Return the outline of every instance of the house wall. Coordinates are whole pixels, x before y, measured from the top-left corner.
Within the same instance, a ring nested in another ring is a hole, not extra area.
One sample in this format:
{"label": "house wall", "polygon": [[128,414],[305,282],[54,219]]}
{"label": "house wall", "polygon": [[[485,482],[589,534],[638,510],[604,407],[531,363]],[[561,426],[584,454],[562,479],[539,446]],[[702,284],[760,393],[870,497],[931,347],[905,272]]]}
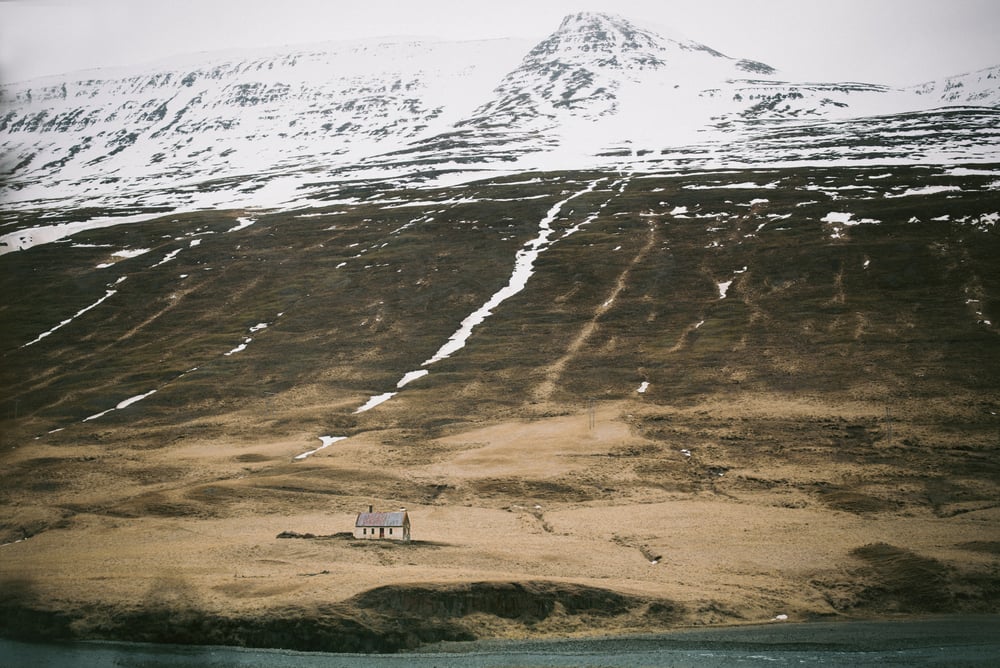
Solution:
{"label": "house wall", "polygon": [[[405,540],[409,538],[409,527],[385,527],[383,539],[396,540]],[[354,527],[354,538],[359,539],[380,539],[379,527]]]}

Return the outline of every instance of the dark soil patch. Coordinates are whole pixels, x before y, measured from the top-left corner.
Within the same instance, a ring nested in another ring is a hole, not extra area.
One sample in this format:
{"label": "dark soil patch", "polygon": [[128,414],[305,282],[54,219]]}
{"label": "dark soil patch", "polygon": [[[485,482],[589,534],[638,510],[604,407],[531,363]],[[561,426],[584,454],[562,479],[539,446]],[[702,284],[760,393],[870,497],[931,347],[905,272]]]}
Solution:
{"label": "dark soil patch", "polygon": [[235,457],[235,460],[242,463],[255,463],[266,462],[272,460],[268,456],[256,453],[246,453]]}
{"label": "dark soil patch", "polygon": [[1000,555],[1000,541],[969,541],[957,545],[959,548],[975,552],[979,552],[997,555]]}
{"label": "dark soil patch", "polygon": [[927,612],[940,612],[950,610],[954,601],[948,584],[953,574],[951,569],[937,560],[921,556],[909,550],[884,543],[876,543],[857,548],[851,554],[865,561],[871,569],[872,582],[862,594],[860,604],[865,607],[912,613]]}
{"label": "dark soil patch", "polygon": [[597,491],[592,491],[582,486],[573,486],[558,482],[512,479],[486,479],[473,484],[476,494],[485,497],[502,497],[520,499],[578,502],[594,499]]}
{"label": "dark soil patch", "polygon": [[612,591],[576,585],[569,585],[544,582],[478,582],[459,585],[401,585],[376,588],[350,599],[351,605],[385,614],[435,618],[453,618],[482,613],[510,619],[537,621],[547,618],[555,612],[557,602],[570,614],[586,613],[607,616],[623,614],[636,604],[635,600]]}
{"label": "dark soil patch", "polygon": [[816,485],[815,493],[821,502],[831,508],[862,515],[883,512],[893,509],[895,505],[886,500],[849,489],[830,485]]}

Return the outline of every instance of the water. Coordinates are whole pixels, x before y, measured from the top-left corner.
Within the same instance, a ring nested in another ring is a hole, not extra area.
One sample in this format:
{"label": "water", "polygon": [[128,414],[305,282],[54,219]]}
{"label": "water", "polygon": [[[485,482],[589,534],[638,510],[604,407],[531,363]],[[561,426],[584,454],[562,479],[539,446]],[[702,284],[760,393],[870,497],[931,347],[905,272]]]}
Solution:
{"label": "water", "polygon": [[962,616],[914,621],[787,624],[676,632],[652,636],[582,640],[458,643],[436,646],[432,651],[391,655],[352,655],[214,647],[170,646],[105,642],[39,644],[0,640],[0,668],[107,668],[329,668],[352,667],[369,668],[608,667],[670,666],[676,668],[713,668],[727,666],[914,666],[983,667],[1000,665],[1000,616]]}

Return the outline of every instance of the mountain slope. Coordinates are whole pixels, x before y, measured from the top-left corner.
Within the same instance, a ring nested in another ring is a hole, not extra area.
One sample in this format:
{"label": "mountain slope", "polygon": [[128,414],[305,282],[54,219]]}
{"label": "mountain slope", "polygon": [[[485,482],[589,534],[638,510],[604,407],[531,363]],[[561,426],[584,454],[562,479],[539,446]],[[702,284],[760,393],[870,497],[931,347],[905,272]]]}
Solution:
{"label": "mountain slope", "polygon": [[698,85],[752,71],[761,74],[773,74],[774,69],[764,64],[732,60],[704,45],[667,39],[637,27],[622,18],[594,13],[582,13],[566,17],[557,31],[534,47],[526,56],[519,67],[506,76],[495,91],[494,99],[479,108],[473,119],[464,122],[486,127],[511,126],[521,121],[558,124],[561,115],[593,121],[603,116],[612,115],[618,110],[617,102],[624,89],[661,79],[675,86],[682,81]]}
{"label": "mountain slope", "polygon": [[[720,373],[674,348],[709,333],[689,328],[712,312],[733,319],[718,332],[731,348],[718,363],[760,378],[760,391],[780,390],[786,382],[761,358],[745,359],[741,350],[767,347],[783,326],[823,330],[805,339],[833,338],[860,365],[865,337],[852,338],[857,319],[885,324],[887,338],[899,318],[912,321],[922,337],[940,341],[970,338],[991,351],[995,333],[994,274],[989,268],[998,202],[996,170],[897,168],[890,170],[774,170],[748,176],[634,177],[569,172],[530,180],[495,179],[455,189],[371,191],[307,210],[251,215],[238,211],[202,212],[80,232],[71,239],[4,255],[3,402],[21,401],[21,419],[34,412],[40,432],[75,424],[126,399],[156,390],[143,404],[160,405],[172,422],[191,409],[188,402],[211,385],[211,395],[196,399],[210,416],[248,396],[313,387],[327,405],[364,405],[369,397],[404,389],[395,385],[411,371],[432,372],[411,388],[470,382],[513,364],[511,378],[492,387],[520,388],[515,397],[529,397],[548,350],[561,350],[586,319],[596,317],[606,342],[621,335],[627,362],[598,346],[579,358],[578,389],[566,389],[563,399],[594,394],[626,397],[659,366],[673,380],[654,383],[647,396],[680,396],[699,391],[694,376]],[[940,283],[941,320],[918,325],[920,280],[905,271],[915,252]],[[820,388],[843,372],[843,362],[812,361],[796,383]],[[846,296],[822,291],[844,281],[856,287],[857,308],[836,305]],[[598,309],[619,274],[628,279],[612,310]],[[917,361],[902,358],[874,373],[904,377]],[[782,269],[780,256],[808,238],[808,254]],[[689,371],[691,386],[676,379],[678,356],[704,371]],[[728,282],[743,306],[719,298],[716,285]],[[536,355],[511,355],[502,351],[516,342]],[[902,235],[908,254],[894,255],[891,239]],[[914,291],[905,304],[889,305],[908,284]],[[984,368],[969,352],[970,375]],[[591,365],[610,370],[586,381]],[[885,277],[865,260],[886,262]],[[797,312],[804,298],[817,309]],[[977,300],[974,319],[965,298]],[[756,326],[762,339],[747,338]]]}
{"label": "mountain slope", "polygon": [[421,134],[446,128],[474,106],[474,100],[488,93],[509,59],[525,47],[515,39],[480,42],[364,42],[326,45],[310,50],[239,54],[226,58],[107,77],[98,72],[66,81],[55,79],[4,88],[0,128],[4,141],[4,171],[15,187],[29,187],[44,196],[47,188],[82,193],[124,186],[139,189],[293,167],[301,170],[340,160],[357,160],[365,155],[401,145]]}
{"label": "mountain slope", "polygon": [[[0,330],[0,545],[5,598],[0,633],[12,633],[21,619],[55,619],[69,636],[278,643],[300,649],[356,649],[357,627],[385,630],[383,647],[411,647],[445,629],[451,638],[653,632],[676,626],[899,614],[997,612],[997,431],[1000,426],[1000,276],[997,271],[1000,166],[808,168],[626,174],[600,171],[526,174],[439,188],[342,184],[339,201],[288,211],[208,210],[78,232],[72,239],[0,255],[3,326]],[[367,505],[409,509],[415,542],[410,545],[365,544],[339,537]],[[433,615],[399,615],[401,600],[424,606],[434,590]],[[282,634],[246,633],[248,616]],[[395,600],[383,619],[362,603]],[[553,583],[550,598],[535,599],[536,582]],[[577,592],[619,603],[596,609]]]}
{"label": "mountain slope", "polygon": [[[689,40],[668,38],[638,27],[621,17],[594,13],[569,15],[555,32],[537,45],[498,86],[492,99],[456,125],[457,131],[419,143],[428,155],[442,155],[459,162],[508,160],[530,154],[518,163],[518,167],[569,165],[617,147],[628,146],[633,152],[676,151],[695,163],[706,146],[766,139],[776,122],[819,123],[888,115],[925,112],[944,105],[994,106],[1000,90],[992,71],[904,90],[866,83],[800,83],[783,80],[775,67],[755,61],[731,58],[707,46]],[[954,91],[962,87],[962,95],[936,96],[931,93],[938,88]],[[755,154],[749,152],[736,159],[738,163],[755,162]],[[992,153],[995,142],[988,136],[981,141],[986,151]],[[798,143],[784,146],[788,154],[800,151]],[[788,157],[771,152],[769,161],[780,161]],[[950,137],[941,137],[939,147],[951,145]],[[552,163],[545,156],[566,154]],[[813,162],[831,157],[814,153]],[[972,152],[969,159],[980,159],[981,153]]]}
{"label": "mountain slope", "polygon": [[1000,65],[974,72],[950,77],[937,81],[928,82],[914,87],[910,90],[921,96],[929,98],[933,104],[948,105],[974,105],[995,107],[1000,105]]}

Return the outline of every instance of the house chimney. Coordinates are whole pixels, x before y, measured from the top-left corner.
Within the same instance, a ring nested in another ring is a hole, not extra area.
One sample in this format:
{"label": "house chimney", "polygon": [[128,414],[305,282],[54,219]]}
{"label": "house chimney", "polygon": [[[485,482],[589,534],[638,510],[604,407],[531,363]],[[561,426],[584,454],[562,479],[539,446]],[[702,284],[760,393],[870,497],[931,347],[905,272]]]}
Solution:
{"label": "house chimney", "polygon": [[373,505],[369,505],[369,509],[368,512],[371,513],[373,512]]}

